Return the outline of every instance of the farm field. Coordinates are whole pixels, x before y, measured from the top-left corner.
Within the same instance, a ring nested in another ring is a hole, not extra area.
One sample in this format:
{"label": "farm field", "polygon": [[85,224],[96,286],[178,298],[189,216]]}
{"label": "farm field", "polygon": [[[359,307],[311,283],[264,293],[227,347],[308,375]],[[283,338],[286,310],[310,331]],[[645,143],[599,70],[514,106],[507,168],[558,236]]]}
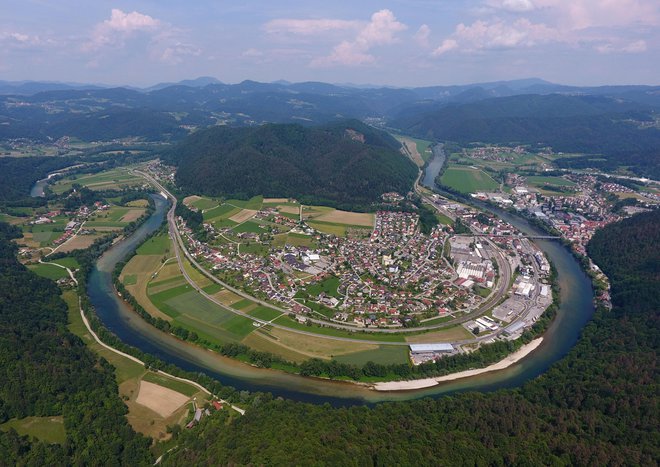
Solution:
{"label": "farm field", "polygon": [[406,342],[415,343],[444,342],[450,342],[464,339],[468,339],[474,337],[462,326],[458,325],[450,328],[420,334],[412,335],[406,337]]}
{"label": "farm field", "polygon": [[403,143],[407,143],[414,146],[417,152],[422,160],[422,165],[432,157],[432,152],[431,147],[434,143],[432,141],[426,140],[421,139],[408,136],[393,134],[393,136],[399,141]]}
{"label": "farm field", "polygon": [[85,249],[92,245],[97,239],[105,235],[105,234],[95,234],[90,235],[79,235],[69,240],[62,244],[57,250],[59,252],[69,252],[73,251],[77,249]]}
{"label": "farm field", "polygon": [[529,184],[535,186],[549,185],[553,185],[563,187],[573,187],[577,185],[573,182],[562,177],[550,176],[527,176],[526,179]]}
{"label": "farm field", "polygon": [[497,189],[499,185],[496,181],[482,170],[464,166],[450,165],[441,177],[441,183],[446,186],[455,190],[465,193],[471,193],[483,191],[492,191]]}
{"label": "farm field", "polygon": [[145,208],[135,208],[116,206],[112,206],[108,211],[101,211],[94,214],[85,222],[85,227],[92,229],[98,227],[112,227],[121,228],[129,223],[138,219],[145,212]]}
{"label": "farm field", "polygon": [[66,177],[49,186],[54,193],[59,194],[71,189],[74,184],[79,184],[94,190],[118,190],[127,187],[132,187],[144,185],[144,179],[135,175],[131,175],[124,167],[105,171],[94,174],[79,174]]}
{"label": "farm field", "polygon": [[460,153],[453,153],[450,157],[450,162],[456,163],[456,165],[465,166],[474,166],[482,168],[486,168],[498,171],[506,170],[504,171],[514,172],[518,170],[543,170],[551,165],[552,159],[539,155],[528,153],[523,154],[509,153],[501,154],[507,160],[497,160],[485,159],[477,157],[472,157],[468,154]]}
{"label": "farm field", "polygon": [[37,275],[53,280],[58,280],[63,278],[67,278],[70,276],[65,269],[52,264],[44,264],[41,263],[28,266],[30,270],[34,271]]}
{"label": "farm field", "polygon": [[165,254],[169,252],[171,248],[171,243],[168,234],[164,233],[152,237],[142,244],[135,252],[139,255],[160,255]]}
{"label": "farm field", "polygon": [[127,418],[132,427],[136,430],[155,439],[168,439],[167,427],[176,424],[183,424],[187,421],[189,413],[188,405],[181,406],[168,416],[164,417],[156,412],[137,402],[140,384],[144,381],[183,394],[186,401],[195,396],[200,403],[207,399],[207,395],[191,385],[171,379],[148,370],[142,365],[119,355],[99,345],[88,332],[80,316],[77,299],[75,291],[70,290],[63,293],[63,298],[67,303],[69,311],[69,329],[81,338],[89,348],[101,357],[105,358],[115,369],[115,376],[119,389],[120,396],[124,397],[128,410]]}
{"label": "farm field", "polygon": [[375,215],[371,213],[362,213],[343,211],[335,209],[333,210],[322,214],[313,218],[316,221],[331,223],[342,224],[353,226],[359,226],[372,227],[374,224]]}
{"label": "farm field", "polygon": [[80,268],[80,265],[77,260],[73,257],[65,257],[63,258],[56,259],[54,260],[50,260],[49,262],[58,264],[73,270]]}

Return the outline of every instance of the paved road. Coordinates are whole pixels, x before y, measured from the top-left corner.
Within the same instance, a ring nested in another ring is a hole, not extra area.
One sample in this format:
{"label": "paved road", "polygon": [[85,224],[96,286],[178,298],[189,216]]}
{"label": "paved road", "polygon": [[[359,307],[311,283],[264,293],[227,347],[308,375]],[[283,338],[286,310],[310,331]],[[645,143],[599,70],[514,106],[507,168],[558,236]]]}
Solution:
{"label": "paved road", "polygon": [[[143,366],[145,366],[145,362],[131,355],[117,349],[103,342],[91,327],[87,318],[84,313],[81,302],[81,298],[79,296],[79,311],[83,322],[87,330],[96,342],[103,347],[108,350]],[[153,369],[152,371],[159,373],[169,378],[190,384],[209,395],[213,394],[206,388],[195,381],[173,375],[161,370]],[[39,262],[43,264],[51,264],[66,270],[71,278],[77,286],[79,285],[72,270],[71,269],[56,263],[50,263],[40,260]],[[230,407],[244,416],[245,410],[230,403],[222,399],[217,399]]]}

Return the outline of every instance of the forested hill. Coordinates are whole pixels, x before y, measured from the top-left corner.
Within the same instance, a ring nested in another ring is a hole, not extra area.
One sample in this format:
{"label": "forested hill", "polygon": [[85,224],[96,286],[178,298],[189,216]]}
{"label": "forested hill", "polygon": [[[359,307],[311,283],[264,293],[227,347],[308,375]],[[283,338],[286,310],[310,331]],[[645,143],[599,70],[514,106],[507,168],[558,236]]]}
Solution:
{"label": "forested hill", "polygon": [[374,408],[358,407],[337,409],[287,401],[265,401],[248,408],[245,416],[229,421],[216,417],[205,418],[199,428],[184,432],[179,438],[178,447],[164,464],[172,465],[367,465],[657,465],[660,458],[657,430],[660,425],[657,403],[660,386],[657,364],[660,287],[659,270],[660,210],[607,227],[594,236],[588,248],[595,260],[613,280],[613,311],[598,310],[573,350],[545,374],[519,389],[487,394],[471,393],[433,400],[380,404]]}
{"label": "forested hill", "polygon": [[11,418],[63,416],[66,433],[65,445],[50,445],[18,436],[15,431],[0,431],[0,465],[150,465],[153,461],[149,452],[150,440],[134,432],[125,418],[126,407],[119,397],[113,369],[105,360],[100,360],[85,345],[82,340],[67,330],[67,309],[54,282],[37,276],[16,260],[17,248],[9,239],[20,236],[20,230],[0,221],[0,424]]}
{"label": "forested hill", "polygon": [[416,105],[405,108],[391,124],[407,133],[431,140],[447,140],[462,143],[476,142],[537,144],[551,147],[556,151],[571,153],[601,154],[607,157],[560,161],[566,166],[612,169],[621,166],[627,166],[637,173],[660,179],[660,159],[657,154],[660,143],[660,130],[655,123],[658,107],[615,98],[600,96],[568,95],[552,94],[548,95],[523,95],[481,100],[472,103],[445,105]]}
{"label": "forested hill", "polygon": [[253,128],[216,127],[193,134],[163,157],[165,161],[178,166],[177,183],[188,192],[216,196],[224,196],[243,199],[262,194],[269,197],[294,197],[308,204],[324,204],[349,209],[368,209],[369,205],[377,201],[382,193],[393,191],[405,193],[411,190],[417,171],[416,166],[398,151],[399,144],[393,138],[358,121],[353,120],[320,127],[310,128],[295,124],[269,124]]}

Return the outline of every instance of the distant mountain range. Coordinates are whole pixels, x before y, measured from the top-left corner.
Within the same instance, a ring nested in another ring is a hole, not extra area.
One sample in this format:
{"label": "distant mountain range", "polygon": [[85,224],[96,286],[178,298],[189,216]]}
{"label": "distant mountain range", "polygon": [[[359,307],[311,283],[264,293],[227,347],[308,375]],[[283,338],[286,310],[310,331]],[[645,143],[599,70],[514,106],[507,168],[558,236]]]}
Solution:
{"label": "distant mountain range", "polygon": [[[315,82],[290,83],[283,81],[264,83],[247,80],[237,84],[225,84],[210,76],[176,83],[161,83],[146,89],[113,88],[74,83],[0,82],[0,99],[0,139],[27,138],[39,141],[50,141],[66,135],[89,141],[104,141],[129,137],[157,141],[178,141],[194,131],[215,125],[256,126],[268,123],[296,123],[309,126],[352,118],[377,126],[440,141],[471,142],[516,142],[548,145],[565,152],[586,152],[612,156],[614,165],[629,165],[647,175],[658,173],[658,143],[660,100],[660,86],[621,86],[579,87],[559,85],[535,78],[466,85],[410,88],[362,87]],[[626,164],[619,164],[622,156]]]}

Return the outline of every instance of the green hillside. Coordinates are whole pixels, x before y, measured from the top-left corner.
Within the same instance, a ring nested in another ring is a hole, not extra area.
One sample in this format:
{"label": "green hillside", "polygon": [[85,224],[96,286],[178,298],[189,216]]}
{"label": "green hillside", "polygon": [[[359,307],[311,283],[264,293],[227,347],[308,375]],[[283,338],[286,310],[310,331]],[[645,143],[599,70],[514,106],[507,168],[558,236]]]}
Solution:
{"label": "green hillside", "polygon": [[356,210],[365,209],[378,200],[381,194],[388,191],[409,192],[417,173],[416,166],[398,151],[399,143],[388,135],[373,129],[357,121],[347,121],[322,127],[308,128],[295,124],[270,124],[254,128],[239,128],[217,127],[195,133],[164,156],[165,160],[178,166],[177,183],[186,191],[207,195],[246,199],[261,194],[267,197],[294,197],[306,204],[321,204]]}

